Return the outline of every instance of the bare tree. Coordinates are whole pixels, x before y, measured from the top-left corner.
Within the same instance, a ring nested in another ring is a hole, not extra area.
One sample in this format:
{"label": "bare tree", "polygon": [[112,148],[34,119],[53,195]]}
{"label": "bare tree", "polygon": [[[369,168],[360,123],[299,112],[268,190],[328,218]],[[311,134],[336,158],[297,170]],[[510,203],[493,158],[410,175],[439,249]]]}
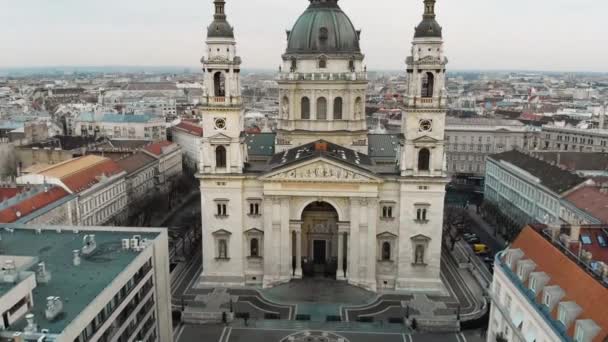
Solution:
{"label": "bare tree", "polygon": [[5,177],[13,177],[17,176],[17,158],[15,152],[14,146],[11,144],[0,144],[0,177],[4,178]]}
{"label": "bare tree", "polygon": [[443,227],[444,235],[448,240],[450,244],[450,250],[453,251],[457,242],[461,240],[466,230],[466,226],[471,223],[468,215],[464,209],[459,207],[448,206],[445,210],[444,221]]}

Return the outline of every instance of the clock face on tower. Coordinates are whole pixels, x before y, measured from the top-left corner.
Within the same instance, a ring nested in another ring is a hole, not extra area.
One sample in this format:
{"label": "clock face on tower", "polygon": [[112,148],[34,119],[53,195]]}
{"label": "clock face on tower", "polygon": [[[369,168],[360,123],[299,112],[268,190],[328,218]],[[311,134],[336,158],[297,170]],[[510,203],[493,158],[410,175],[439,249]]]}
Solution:
{"label": "clock face on tower", "polygon": [[422,132],[428,132],[432,131],[432,120],[423,119],[425,120],[420,120],[419,127],[419,131]]}
{"label": "clock face on tower", "polygon": [[223,118],[216,118],[214,122],[215,124],[215,128],[219,130],[223,130],[226,129],[226,120]]}

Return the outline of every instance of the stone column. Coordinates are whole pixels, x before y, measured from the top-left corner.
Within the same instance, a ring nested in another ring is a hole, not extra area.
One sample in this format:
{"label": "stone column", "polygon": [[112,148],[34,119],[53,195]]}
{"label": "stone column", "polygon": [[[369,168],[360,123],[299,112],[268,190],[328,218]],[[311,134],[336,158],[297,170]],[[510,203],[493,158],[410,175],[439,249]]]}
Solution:
{"label": "stone column", "polygon": [[274,240],[275,239],[273,229],[273,197],[266,197],[263,203],[264,233],[264,270],[263,287],[266,288],[272,286],[276,276],[275,271],[275,264],[277,261],[277,255]]}
{"label": "stone column", "polygon": [[359,232],[360,226],[360,206],[359,199],[355,198],[350,200],[350,209],[351,211],[350,216],[351,220],[350,231],[350,236],[348,244],[348,282],[359,286],[359,256],[360,236]]}
{"label": "stone column", "polygon": [[350,222],[338,222],[338,260],[336,280],[347,280],[347,270],[346,266],[344,262],[345,257],[348,255],[348,248],[345,250],[344,246],[350,226]]}
{"label": "stone column", "polygon": [[378,209],[378,199],[368,199],[368,215],[367,219],[368,223],[367,236],[367,254],[366,252],[367,260],[367,268],[366,281],[369,287],[372,291],[376,291],[377,285],[376,274],[377,250],[376,252],[377,244],[377,221],[379,216]]}
{"label": "stone column", "polygon": [[292,243],[289,217],[290,209],[290,201],[289,197],[280,197],[280,203],[274,208],[279,210],[278,215],[280,222],[280,236],[278,245],[280,256],[280,272],[280,282],[288,281],[291,279],[292,271]]}
{"label": "stone column", "polygon": [[296,237],[295,266],[295,273],[293,276],[294,279],[302,279],[302,265],[301,261],[302,257],[302,240],[301,236],[302,234],[301,229],[303,221],[291,221],[291,231],[295,232]]}
{"label": "stone column", "polygon": [[339,280],[345,280],[343,269],[343,239],[344,235],[342,232],[338,232],[338,245],[337,266],[337,270],[336,279]]}

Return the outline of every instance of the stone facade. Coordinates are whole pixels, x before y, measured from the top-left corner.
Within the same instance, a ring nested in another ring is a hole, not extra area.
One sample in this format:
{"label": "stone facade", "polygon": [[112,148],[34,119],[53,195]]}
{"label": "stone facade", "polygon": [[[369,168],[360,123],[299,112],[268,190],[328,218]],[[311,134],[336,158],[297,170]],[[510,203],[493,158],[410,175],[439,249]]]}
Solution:
{"label": "stone facade", "polygon": [[[249,158],[242,134],[242,106],[238,89],[238,58],[233,55],[234,37],[212,37],[206,42],[213,57],[203,60],[206,77],[205,88],[217,96],[203,99],[203,132],[200,171],[203,249],[203,272],[200,279],[200,286],[227,286],[260,285],[270,287],[303,277],[323,275],[374,291],[383,289],[446,293],[440,275],[444,195],[447,181],[444,158],[445,97],[444,86],[446,61],[443,57],[441,38],[416,38],[412,46],[413,57],[407,60],[410,79],[409,99],[400,151],[391,166],[378,166],[367,154],[367,130],[364,115],[366,81],[360,52],[348,58],[338,50],[329,55],[312,51],[292,52],[290,43],[279,78],[281,108],[275,155],[266,160]],[[313,0],[305,16],[328,10],[341,12],[335,0]],[[420,86],[419,73],[433,73],[434,83]],[[223,14],[223,1],[217,0],[216,5]],[[432,45],[433,51],[418,54],[418,50],[425,50]],[[342,98],[341,105],[334,105],[337,96]],[[217,84],[231,91],[217,91]],[[308,97],[308,105],[301,103],[304,95]],[[290,34],[299,37],[296,27]],[[228,72],[224,78],[215,75]]]}

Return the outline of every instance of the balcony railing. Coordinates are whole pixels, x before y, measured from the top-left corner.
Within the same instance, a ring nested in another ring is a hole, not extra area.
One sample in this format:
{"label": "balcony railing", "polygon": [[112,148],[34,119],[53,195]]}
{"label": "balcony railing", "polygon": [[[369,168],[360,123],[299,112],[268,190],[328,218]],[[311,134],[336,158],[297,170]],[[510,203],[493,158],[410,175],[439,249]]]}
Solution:
{"label": "balcony railing", "polygon": [[212,105],[219,106],[234,106],[239,105],[243,102],[240,96],[232,96],[228,97],[222,96],[206,96],[208,97],[203,97],[202,102],[202,104]]}
{"label": "balcony railing", "polygon": [[283,73],[279,73],[278,80],[291,81],[334,81],[338,80],[347,81],[363,81],[367,80],[367,72],[358,72],[336,73],[311,73],[285,72]]}
{"label": "balcony railing", "polygon": [[421,98],[420,102],[423,104],[432,104],[433,102],[433,98]]}
{"label": "balcony railing", "polygon": [[[497,253],[495,257],[495,263],[498,264],[503,272],[514,286],[522,293],[522,297],[526,298],[529,304],[533,307],[552,329],[554,333],[564,341],[570,342],[574,340],[568,335],[564,326],[561,322],[553,318],[547,306],[537,301],[534,292],[525,286],[517,275],[501,260],[504,252]],[[507,318],[511,320],[511,317]]]}

